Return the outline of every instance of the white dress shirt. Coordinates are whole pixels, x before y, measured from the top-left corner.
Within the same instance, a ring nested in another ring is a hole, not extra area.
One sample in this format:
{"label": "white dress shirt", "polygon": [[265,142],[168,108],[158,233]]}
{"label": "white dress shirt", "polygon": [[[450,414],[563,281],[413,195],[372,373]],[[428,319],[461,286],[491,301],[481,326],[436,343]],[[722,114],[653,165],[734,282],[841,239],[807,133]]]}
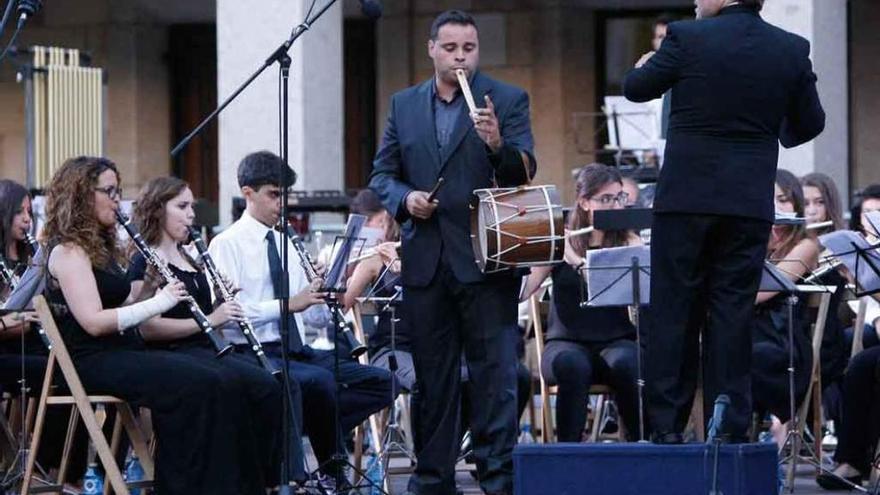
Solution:
{"label": "white dress shirt", "polygon": [[[256,338],[262,343],[280,342],[280,300],[275,299],[268,259],[266,233],[272,231],[274,236],[276,248],[280,250],[281,234],[258,221],[245,211],[239,220],[213,239],[209,248],[209,252],[221,273],[228,277],[234,285],[241,289],[237,298],[247,316],[253,324]],[[292,244],[288,240],[289,277],[290,297],[309,285]],[[234,325],[227,325],[224,335],[232,342],[239,344],[247,342]],[[304,324],[301,313],[294,313],[302,342],[305,342]],[[234,326],[236,331],[230,331]]]}

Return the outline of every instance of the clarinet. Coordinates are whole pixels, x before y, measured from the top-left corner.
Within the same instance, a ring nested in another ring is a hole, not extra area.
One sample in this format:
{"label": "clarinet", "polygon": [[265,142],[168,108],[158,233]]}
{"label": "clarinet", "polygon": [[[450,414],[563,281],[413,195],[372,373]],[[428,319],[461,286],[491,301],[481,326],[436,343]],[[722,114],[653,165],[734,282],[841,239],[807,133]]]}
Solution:
{"label": "clarinet", "polygon": [[[208,251],[205,242],[196,228],[189,227],[191,237],[194,244],[204,265],[205,271],[212,281],[218,292],[221,299],[225,302],[230,302],[235,300],[235,296],[231,290],[226,284]],[[246,318],[237,322],[237,323],[249,346],[256,356],[261,366],[273,375],[277,375],[282,371],[276,368],[266,356],[262,346],[255,335],[253,326],[250,320]]]}
{"label": "clarinet", "polygon": [[[300,264],[303,269],[309,284],[319,276],[313,260],[303,244],[301,239],[293,230],[291,226],[287,225],[287,235],[300,260]],[[357,358],[367,351],[367,347],[363,343],[359,342],[347,326],[343,326],[341,332],[351,349],[350,354],[352,358]],[[336,320],[340,322],[344,321],[344,317],[337,306],[328,305]]]}
{"label": "clarinet", "polygon": [[[14,289],[18,281],[1,256],[0,258],[0,271],[4,272],[3,278],[7,280],[9,284],[10,290]],[[43,344],[47,350],[52,350],[52,345],[44,329],[39,323],[31,322],[32,328],[36,330]],[[32,251],[32,258],[35,257],[40,246],[33,236],[29,232],[25,232],[25,239]],[[6,273],[8,269],[10,271]]]}
{"label": "clarinet", "polygon": [[6,260],[4,256],[0,255],[0,275],[7,286],[11,291],[17,283],[18,280],[15,274],[13,269],[8,265]]}
{"label": "clarinet", "polygon": [[[145,258],[147,262],[155,268],[168,284],[176,279],[170,269],[146,243],[141,236],[140,232],[131,224],[131,220],[117,209],[116,215],[118,221],[130,236],[136,248]],[[217,357],[221,357],[233,349],[212,326],[192,296],[188,295],[184,301],[187,305],[192,317],[208,338],[216,352]]]}

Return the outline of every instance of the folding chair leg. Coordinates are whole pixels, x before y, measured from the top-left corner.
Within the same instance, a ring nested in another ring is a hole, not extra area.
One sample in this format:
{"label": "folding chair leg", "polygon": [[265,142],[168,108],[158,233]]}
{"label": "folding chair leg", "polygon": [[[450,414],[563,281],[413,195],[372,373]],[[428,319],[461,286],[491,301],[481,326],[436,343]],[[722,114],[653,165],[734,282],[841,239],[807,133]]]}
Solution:
{"label": "folding chair leg", "polygon": [[602,419],[606,406],[605,395],[599,395],[593,415],[590,438],[593,443],[598,441]]}
{"label": "folding chair leg", "polygon": [[43,385],[38,406],[33,434],[31,438],[30,451],[25,468],[25,472],[22,481],[20,494],[25,495],[29,494],[31,481],[34,474],[34,470],[44,425],[48,399],[55,367],[55,361],[54,354],[50,353],[47,363]]}
{"label": "folding chair leg", "polygon": [[353,483],[356,485],[360,482],[360,472],[362,471],[363,453],[365,430],[363,424],[356,426],[354,433],[354,443],[355,441],[354,450],[355,448],[353,464],[355,466]]}
{"label": "folding chair leg", "polygon": [[146,479],[154,479],[154,472],[155,470],[152,453],[139,422],[137,421],[129,404],[125,403],[117,404],[117,413],[122,422],[132,447],[137,456],[145,475]]}
{"label": "folding chair leg", "polygon": [[69,465],[70,455],[72,449],[79,417],[76,407],[72,405],[69,417],[68,427],[66,433],[64,445],[60,462],[57,481],[58,485],[63,486],[67,473]]}

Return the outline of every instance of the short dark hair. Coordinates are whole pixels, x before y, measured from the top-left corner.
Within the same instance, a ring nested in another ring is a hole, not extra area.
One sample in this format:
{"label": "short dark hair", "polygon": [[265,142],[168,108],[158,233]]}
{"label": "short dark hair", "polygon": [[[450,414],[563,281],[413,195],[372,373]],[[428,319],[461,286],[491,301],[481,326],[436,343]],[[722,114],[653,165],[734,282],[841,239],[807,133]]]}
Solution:
{"label": "short dark hair", "polygon": [[466,26],[469,25],[474,26],[474,28],[478,30],[475,20],[471,15],[463,11],[454,9],[445,11],[438,15],[434,20],[431,26],[430,35],[430,39],[436,41],[438,37],[439,31],[442,26],[448,24],[454,24]]}
{"label": "short dark hair", "polygon": [[370,216],[383,212],[385,210],[378,195],[370,189],[362,189],[353,199],[350,205],[350,212],[353,214],[358,214]]}
{"label": "short dark hair", "polygon": [[663,25],[666,26],[677,20],[676,17],[669,13],[663,13],[656,17],[653,24],[654,28],[659,25]]}
{"label": "short dark hair", "polygon": [[280,185],[279,174],[283,173],[284,186],[291,186],[296,183],[297,175],[278,155],[266,150],[248,154],[240,162],[237,173],[238,183],[241,188],[248,186],[254,189],[258,189],[262,186],[267,185]]}

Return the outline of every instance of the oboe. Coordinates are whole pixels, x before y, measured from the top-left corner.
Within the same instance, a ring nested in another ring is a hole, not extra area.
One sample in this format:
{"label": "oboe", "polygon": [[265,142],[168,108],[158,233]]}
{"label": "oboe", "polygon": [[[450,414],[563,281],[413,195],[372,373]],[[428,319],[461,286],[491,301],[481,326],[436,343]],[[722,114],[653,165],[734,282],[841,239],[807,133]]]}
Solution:
{"label": "oboe", "polygon": [[[300,264],[304,272],[309,283],[310,283],[319,276],[313,260],[303,244],[301,239],[293,230],[291,226],[286,225],[287,234],[300,260]],[[347,326],[342,326],[340,329],[343,336],[346,340],[351,350],[350,354],[352,358],[356,358],[366,352],[367,348],[363,343],[359,342]],[[344,318],[337,306],[328,305],[328,307],[334,314],[336,321],[343,322]]]}
{"label": "oboe", "polygon": [[[147,262],[155,268],[168,284],[176,280],[175,276],[164,262],[146,243],[141,236],[140,232],[131,224],[131,220],[118,210],[116,215],[119,222],[131,238],[137,250],[143,255]],[[184,301],[187,305],[192,317],[208,338],[215,350],[219,358],[233,349],[212,326],[192,296],[188,295]]]}
{"label": "oboe", "polygon": [[[226,284],[208,251],[205,242],[196,228],[189,227],[191,237],[194,244],[204,265],[205,272],[207,273],[218,292],[221,299],[225,302],[235,301],[235,297],[231,289]],[[262,346],[255,335],[253,325],[249,319],[245,318],[236,322],[237,323],[249,346],[256,356],[260,365],[272,374],[276,375],[282,371],[277,369],[266,356]]]}

